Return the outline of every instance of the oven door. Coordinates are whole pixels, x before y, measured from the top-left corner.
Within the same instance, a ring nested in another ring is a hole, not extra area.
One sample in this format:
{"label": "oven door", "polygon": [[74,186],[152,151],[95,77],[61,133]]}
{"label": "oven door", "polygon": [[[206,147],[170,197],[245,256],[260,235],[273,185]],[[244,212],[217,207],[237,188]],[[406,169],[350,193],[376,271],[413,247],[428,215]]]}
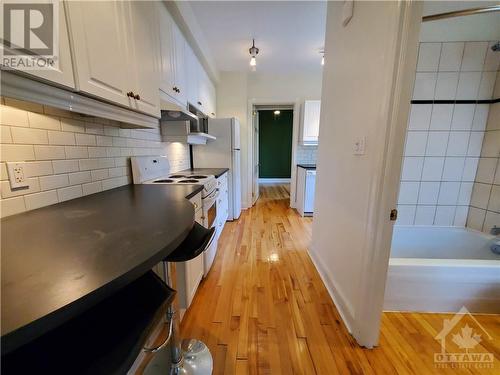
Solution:
{"label": "oven door", "polygon": [[219,195],[219,189],[214,189],[214,191],[212,192],[202,200],[203,212],[203,224],[206,228],[210,228],[214,226],[216,221],[217,213],[217,199]]}

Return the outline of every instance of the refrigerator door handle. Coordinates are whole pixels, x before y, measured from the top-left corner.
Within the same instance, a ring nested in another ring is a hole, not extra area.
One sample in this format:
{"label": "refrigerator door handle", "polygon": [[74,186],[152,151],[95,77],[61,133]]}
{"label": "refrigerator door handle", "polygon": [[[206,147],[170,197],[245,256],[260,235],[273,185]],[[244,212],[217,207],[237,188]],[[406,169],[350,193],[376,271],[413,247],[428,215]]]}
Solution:
{"label": "refrigerator door handle", "polygon": [[232,149],[235,151],[240,151],[240,148],[234,148],[236,149]]}

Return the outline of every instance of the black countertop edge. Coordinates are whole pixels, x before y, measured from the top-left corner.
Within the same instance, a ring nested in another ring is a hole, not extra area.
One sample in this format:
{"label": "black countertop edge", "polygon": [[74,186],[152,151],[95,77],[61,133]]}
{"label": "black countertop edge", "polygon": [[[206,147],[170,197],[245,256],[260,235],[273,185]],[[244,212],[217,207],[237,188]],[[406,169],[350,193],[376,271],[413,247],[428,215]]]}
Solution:
{"label": "black countertop edge", "polygon": [[316,164],[297,164],[297,168],[298,167],[309,170],[315,170],[316,168]]}
{"label": "black countertop edge", "polygon": [[214,175],[217,179],[225,173],[229,171],[229,168],[194,168],[192,169],[187,169],[177,172],[180,173],[194,173],[208,175]]}
{"label": "black countertop edge", "polygon": [[[121,187],[8,217],[2,219],[1,256],[2,354],[7,353],[57,327],[72,318],[80,314],[143,275],[174,251],[185,239],[194,225],[194,206],[186,199],[195,195],[204,187],[200,185],[126,185]],[[21,247],[17,240],[20,236],[24,238]]]}

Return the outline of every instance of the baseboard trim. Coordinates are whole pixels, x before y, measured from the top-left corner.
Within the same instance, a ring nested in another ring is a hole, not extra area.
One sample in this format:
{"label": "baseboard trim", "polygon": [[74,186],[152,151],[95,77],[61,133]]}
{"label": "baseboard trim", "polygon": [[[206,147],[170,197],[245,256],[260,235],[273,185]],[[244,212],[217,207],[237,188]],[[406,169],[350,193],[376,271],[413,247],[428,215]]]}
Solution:
{"label": "baseboard trim", "polygon": [[259,178],[259,183],[262,184],[281,183],[289,183],[291,182],[291,178]]}
{"label": "baseboard trim", "polygon": [[315,252],[308,248],[307,252],[322,280],[339,313],[346,327],[351,335],[353,334],[354,322],[355,322],[353,313],[349,303],[345,299],[335,286],[334,281],[329,277],[326,269],[323,265],[323,263],[319,257],[315,253]]}

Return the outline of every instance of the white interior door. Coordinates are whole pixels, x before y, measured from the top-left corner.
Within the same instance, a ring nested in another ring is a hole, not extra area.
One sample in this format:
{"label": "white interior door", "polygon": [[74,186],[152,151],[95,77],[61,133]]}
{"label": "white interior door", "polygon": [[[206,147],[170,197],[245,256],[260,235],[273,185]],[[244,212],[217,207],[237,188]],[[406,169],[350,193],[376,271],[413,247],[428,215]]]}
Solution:
{"label": "white interior door", "polygon": [[257,110],[254,110],[254,115],[252,116],[253,120],[253,143],[254,147],[253,152],[253,177],[252,202],[252,206],[258,200],[259,196],[259,115]]}

